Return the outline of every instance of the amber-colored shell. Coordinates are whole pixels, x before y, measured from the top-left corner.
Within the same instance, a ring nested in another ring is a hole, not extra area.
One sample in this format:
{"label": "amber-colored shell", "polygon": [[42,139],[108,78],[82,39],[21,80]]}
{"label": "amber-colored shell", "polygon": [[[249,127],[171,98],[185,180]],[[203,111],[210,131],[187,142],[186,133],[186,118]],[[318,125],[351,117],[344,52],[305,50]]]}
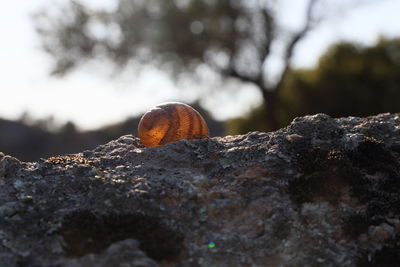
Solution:
{"label": "amber-colored shell", "polygon": [[138,131],[139,137],[143,145],[147,147],[155,147],[163,145],[183,139],[193,140],[194,139],[204,139],[209,137],[209,131],[205,121],[201,115],[193,108],[187,104],[176,102],[169,102],[158,105],[144,114],[141,119],[138,126]]}

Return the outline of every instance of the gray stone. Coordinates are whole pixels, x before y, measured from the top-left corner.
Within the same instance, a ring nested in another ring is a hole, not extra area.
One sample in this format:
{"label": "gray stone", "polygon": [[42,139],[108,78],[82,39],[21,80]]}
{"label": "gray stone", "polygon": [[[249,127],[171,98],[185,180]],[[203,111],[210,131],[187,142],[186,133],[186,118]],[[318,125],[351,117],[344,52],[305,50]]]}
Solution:
{"label": "gray stone", "polygon": [[185,140],[154,148],[143,148],[136,137],[127,135],[95,149],[77,154],[52,157],[38,162],[21,162],[0,152],[0,266],[246,266],[394,266],[400,264],[400,114],[382,114],[366,118],[353,117],[333,119],[324,114],[296,118],[288,127],[269,133],[253,132],[245,135],[221,137],[194,141]]}

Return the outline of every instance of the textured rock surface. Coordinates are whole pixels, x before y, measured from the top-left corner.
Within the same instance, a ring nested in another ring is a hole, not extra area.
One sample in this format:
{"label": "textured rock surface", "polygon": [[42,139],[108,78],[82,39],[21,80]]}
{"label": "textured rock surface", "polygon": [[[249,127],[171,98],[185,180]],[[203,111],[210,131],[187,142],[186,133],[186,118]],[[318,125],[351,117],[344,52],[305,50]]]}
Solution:
{"label": "textured rock surface", "polygon": [[[400,256],[400,114],[384,114],[372,117],[332,119],[324,113],[295,119],[291,125],[276,132],[266,133],[253,132],[246,135],[195,141],[181,141],[157,148],[143,148],[134,136],[125,136],[93,150],[74,155],[54,157],[37,162],[23,162],[0,153],[0,266],[356,266],[399,265]],[[207,246],[214,241],[215,247]]]}

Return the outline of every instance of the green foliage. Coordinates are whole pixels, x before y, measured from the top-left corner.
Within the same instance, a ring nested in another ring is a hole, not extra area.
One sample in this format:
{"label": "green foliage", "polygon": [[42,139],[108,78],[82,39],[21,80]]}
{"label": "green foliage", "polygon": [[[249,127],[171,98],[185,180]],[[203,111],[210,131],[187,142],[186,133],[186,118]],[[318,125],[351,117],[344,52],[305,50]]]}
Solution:
{"label": "green foliage", "polygon": [[[318,65],[314,70],[306,71],[293,71],[291,79],[287,81],[287,85],[282,91],[282,98],[288,100],[287,106],[292,105],[297,108],[286,116],[296,116],[304,114],[312,114],[323,112],[335,117],[346,116],[366,116],[384,112],[400,112],[400,62],[399,58],[400,50],[400,39],[393,40],[381,40],[373,47],[363,47],[353,44],[346,43],[338,44],[330,48],[326,54],[322,56]],[[297,99],[288,97],[292,94],[296,95]]]}
{"label": "green foliage", "polygon": [[[332,46],[320,59],[318,64],[315,68],[307,70],[292,70],[288,73],[280,94],[280,104],[278,112],[278,119],[281,127],[286,126],[295,117],[309,114],[324,113],[334,117],[353,116],[367,116],[387,112],[400,112],[400,38],[391,40],[383,39],[379,40],[374,46],[366,47],[350,43],[340,43]],[[251,130],[262,130],[263,116],[262,107],[255,109],[246,119],[236,119],[228,122],[229,134],[244,133]]]}

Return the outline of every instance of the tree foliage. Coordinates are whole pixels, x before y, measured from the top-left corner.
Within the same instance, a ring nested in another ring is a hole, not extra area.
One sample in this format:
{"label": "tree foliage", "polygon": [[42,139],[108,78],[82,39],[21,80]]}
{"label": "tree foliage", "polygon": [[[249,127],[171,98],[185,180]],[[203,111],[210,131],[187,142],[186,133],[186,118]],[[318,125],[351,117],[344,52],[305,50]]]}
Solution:
{"label": "tree foliage", "polygon": [[281,93],[288,95],[292,94],[297,95],[297,99],[292,98],[290,104],[297,107],[297,114],[313,114],[319,112],[324,112],[335,117],[346,116],[366,116],[386,112],[400,112],[400,39],[393,40],[380,40],[375,46],[367,47],[349,43],[343,43],[333,46],[320,60],[319,64],[314,70],[294,72],[290,82]]}
{"label": "tree foliage", "polygon": [[[63,8],[63,15],[54,17],[44,13],[37,16],[37,31],[40,33],[44,48],[56,61],[53,74],[61,75],[67,73],[85,60],[101,56],[110,59],[119,66],[124,66],[128,63],[135,63],[140,66],[148,64],[158,65],[173,74],[186,73],[194,73],[198,66],[205,66],[226,78],[233,78],[243,82],[252,83],[260,90],[265,106],[265,124],[268,129],[278,128],[276,111],[279,104],[278,93],[289,70],[291,61],[296,46],[316,24],[315,7],[319,0],[309,0],[305,13],[305,23],[295,32],[286,32],[277,24],[276,4],[280,1],[274,0],[161,0],[119,0],[116,10],[92,10],[77,2],[71,2],[68,8]],[[264,66],[271,55],[271,48],[284,32],[286,36],[282,54],[283,70],[275,83],[271,83]]]}
{"label": "tree foliage", "polygon": [[[279,122],[281,127],[285,126],[295,117],[310,114],[325,113],[334,117],[353,116],[367,116],[387,112],[395,113],[400,111],[400,39],[381,39],[373,46],[367,47],[352,43],[341,43],[334,45],[320,58],[319,63],[315,68],[307,70],[290,70],[280,93],[281,104],[278,113]],[[233,120],[229,123],[231,133],[243,133],[253,129],[264,130],[262,120],[263,106],[252,111],[247,118]]]}
{"label": "tree foliage", "polygon": [[92,10],[78,2],[70,2],[69,6],[64,8],[64,14],[61,18],[52,16],[45,12],[37,17],[37,29],[41,36],[45,50],[52,55],[56,63],[53,74],[65,74],[86,59],[103,56],[120,66],[124,65],[131,61],[141,64],[146,63],[162,65],[167,69],[189,70],[204,62],[210,65],[224,69],[231,65],[237,71],[244,72],[251,77],[257,75],[260,70],[261,62],[268,52],[269,46],[275,32],[275,27],[272,16],[272,11],[269,7],[270,1],[241,1],[221,0],[217,1],[201,0],[119,0],[116,10]]}

